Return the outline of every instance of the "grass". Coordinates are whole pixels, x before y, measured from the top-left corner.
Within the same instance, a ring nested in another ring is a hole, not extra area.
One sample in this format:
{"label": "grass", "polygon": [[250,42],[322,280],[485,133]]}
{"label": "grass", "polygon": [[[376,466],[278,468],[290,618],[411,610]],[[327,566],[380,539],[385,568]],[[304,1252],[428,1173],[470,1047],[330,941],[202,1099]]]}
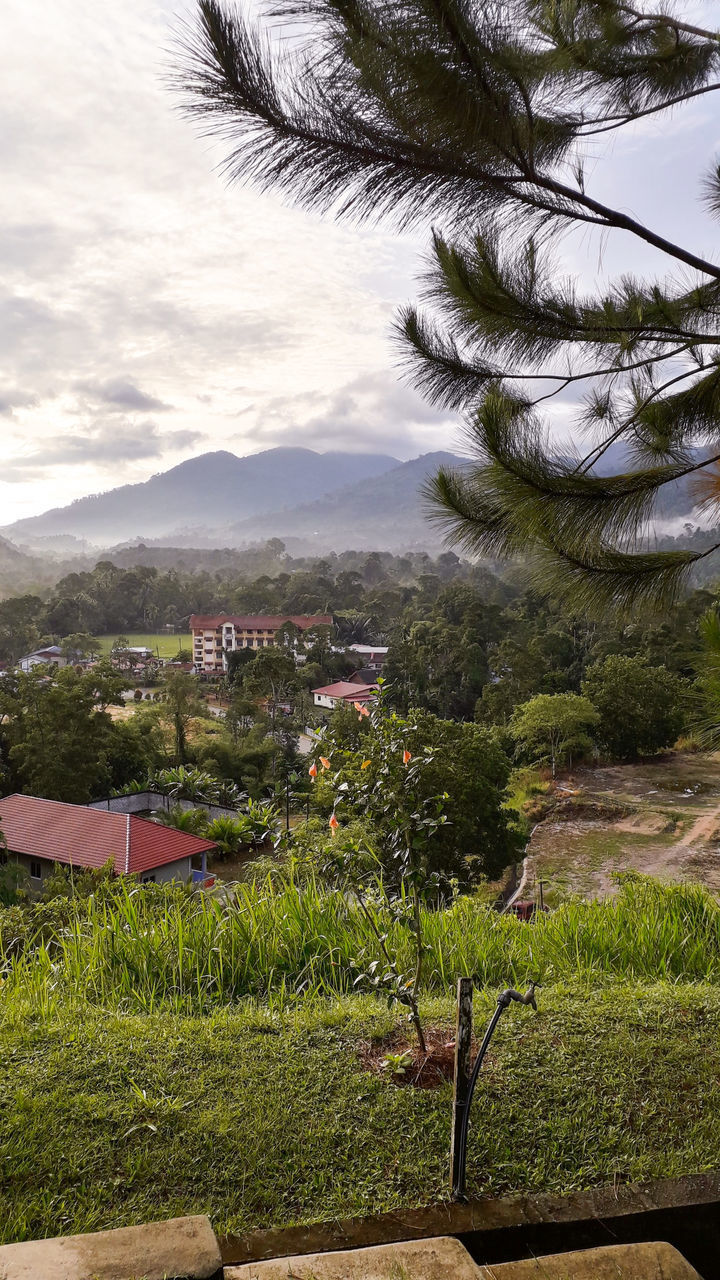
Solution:
{"label": "grass", "polygon": [[[398,1087],[364,1068],[357,1049],[397,1025],[397,1018],[368,996],[335,1001],[309,1001],[280,1017],[247,1002],[206,1018],[110,1013],[87,1006],[58,1007],[44,1019],[31,1002],[17,1003],[17,1017],[0,1028],[0,1051],[6,1065],[0,1110],[0,1164],[3,1168],[0,1231],[5,1241],[92,1230],[205,1211],[222,1232],[380,1212],[437,1201],[446,1195],[451,1086],[428,1092]],[[715,987],[659,984],[592,989],[579,984],[542,990],[539,1013],[514,1008],[501,1022],[476,1097],[467,1171],[471,1195],[542,1190],[568,1192],[604,1183],[697,1173],[717,1168],[720,1133],[717,1080],[720,1069],[720,993]],[[425,1016],[450,1028],[452,1011],[449,999],[425,1001]],[[476,1025],[482,1027],[494,1004],[493,994],[476,995]]]}
{"label": "grass", "polygon": [[[191,634],[183,635],[176,635],[164,633],[134,633],[126,635],[130,647],[139,647],[143,646],[152,649],[160,658],[174,658],[180,648],[192,650],[192,638]],[[108,656],[119,633],[111,635],[106,635],[98,637],[101,643],[102,653]]]}
{"label": "grass", "polygon": [[[376,955],[372,933],[342,894],[277,879],[238,886],[234,908],[176,890],[115,885],[85,903],[63,902],[1,911],[0,1059],[4,1067],[0,1106],[0,1239],[8,1241],[98,1229],[205,1211],[221,1233],[381,1212],[440,1201],[446,1196],[451,1089],[403,1089],[368,1069],[363,1051],[370,1039],[409,1029],[400,1012],[371,995],[351,994],[357,967]],[[616,898],[598,902],[571,901],[528,926],[468,898],[424,917],[427,948],[422,1008],[426,1023],[452,1035],[454,980],[461,973],[476,974],[476,1031],[483,1030],[500,988],[540,978],[539,1013],[514,1006],[500,1024],[477,1091],[468,1163],[468,1190],[474,1195],[544,1190],[563,1193],[609,1183],[717,1170],[720,1130],[717,1083],[720,1072],[720,905],[701,887],[628,878]],[[381,921],[405,966],[411,959],[393,922]]]}
{"label": "grass", "polygon": [[[368,922],[345,896],[310,882],[271,879],[237,885],[231,910],[220,900],[170,889],[119,885],[109,898],[96,897],[76,910],[66,905],[55,919],[51,903],[27,915],[15,909],[0,914],[0,957],[6,953],[5,980],[0,989],[0,1016],[12,1017],[15,1001],[31,996],[37,1009],[46,1012],[70,998],[126,1012],[205,1014],[249,996],[278,1009],[305,997],[328,998],[352,993],[357,973],[378,957],[377,942]],[[522,986],[531,978],[542,982],[580,979],[602,983],[620,980],[720,981],[720,905],[701,885],[669,885],[639,877],[626,877],[617,897],[590,902],[573,899],[527,926],[511,915],[500,915],[479,901],[465,896],[444,911],[423,911],[425,994],[448,995],[458,975],[474,975],[480,986]],[[404,973],[411,970],[413,961],[405,928],[379,913],[377,921]]]}

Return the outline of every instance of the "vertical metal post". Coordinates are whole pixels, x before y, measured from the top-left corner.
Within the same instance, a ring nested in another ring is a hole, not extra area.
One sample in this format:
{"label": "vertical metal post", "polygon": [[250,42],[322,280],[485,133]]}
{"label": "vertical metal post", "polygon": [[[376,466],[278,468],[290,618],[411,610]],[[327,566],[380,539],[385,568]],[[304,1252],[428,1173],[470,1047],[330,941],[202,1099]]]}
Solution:
{"label": "vertical metal post", "polygon": [[462,1137],[465,1113],[467,1105],[471,1054],[472,1028],[473,982],[471,978],[459,978],[457,984],[457,1000],[451,1145],[451,1162],[450,1187],[453,1198],[457,1198],[461,1191],[462,1169]]}

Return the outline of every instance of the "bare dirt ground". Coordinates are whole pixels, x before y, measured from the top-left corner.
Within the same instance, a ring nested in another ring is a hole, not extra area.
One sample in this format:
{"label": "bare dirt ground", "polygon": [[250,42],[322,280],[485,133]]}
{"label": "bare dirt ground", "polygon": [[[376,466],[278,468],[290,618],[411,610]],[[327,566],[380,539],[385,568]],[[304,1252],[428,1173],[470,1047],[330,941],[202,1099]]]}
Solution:
{"label": "bare dirt ground", "polygon": [[[558,782],[579,797],[578,809],[569,821],[545,820],[535,829],[528,850],[527,896],[536,896],[538,879],[542,879],[544,895],[550,903],[574,893],[591,898],[605,897],[617,891],[613,873],[630,869],[668,879],[697,881],[720,894],[720,754],[668,754],[655,760],[629,765],[577,770]],[[581,818],[582,802],[612,800],[626,806],[626,814],[618,819]]]}

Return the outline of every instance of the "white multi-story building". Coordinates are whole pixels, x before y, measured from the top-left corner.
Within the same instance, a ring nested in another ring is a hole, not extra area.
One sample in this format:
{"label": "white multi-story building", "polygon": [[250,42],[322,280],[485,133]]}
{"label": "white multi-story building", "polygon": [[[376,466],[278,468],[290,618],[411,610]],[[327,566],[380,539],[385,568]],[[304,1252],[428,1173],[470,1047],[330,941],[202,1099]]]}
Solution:
{"label": "white multi-story building", "polygon": [[193,638],[193,662],[196,670],[210,673],[221,674],[227,669],[227,653],[244,648],[259,649],[275,646],[277,632],[290,623],[302,633],[314,628],[332,627],[332,617],[328,615],[247,615],[241,616],[221,614],[214,616],[193,615],[189,620]]}

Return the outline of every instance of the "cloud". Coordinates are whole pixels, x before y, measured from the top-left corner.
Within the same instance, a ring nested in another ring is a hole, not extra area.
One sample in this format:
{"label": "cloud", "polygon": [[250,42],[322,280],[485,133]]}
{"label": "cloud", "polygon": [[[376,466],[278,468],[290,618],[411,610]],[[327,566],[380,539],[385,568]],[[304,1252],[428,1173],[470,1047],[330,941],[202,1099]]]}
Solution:
{"label": "cloud", "polygon": [[146,411],[163,412],[168,411],[173,407],[159,399],[143,391],[129,379],[117,378],[103,383],[81,382],[77,384],[77,389],[92,400],[102,403],[114,411]]}
{"label": "cloud", "polygon": [[91,432],[58,434],[42,448],[31,454],[10,459],[3,465],[3,478],[23,479],[49,466],[77,466],[81,464],[115,463],[154,458],[195,446],[204,438],[201,432],[183,429],[161,433],[152,421],[138,423],[126,418],[98,424]]}
{"label": "cloud", "polygon": [[293,443],[320,450],[342,449],[356,452],[383,451],[405,458],[456,444],[459,431],[457,418],[432,407],[415,392],[401,383],[392,371],[380,371],[353,379],[329,395],[318,392],[273,399],[263,410],[260,423],[253,432],[254,438],[269,446]]}
{"label": "cloud", "polygon": [[15,409],[33,407],[38,403],[38,398],[34,395],[24,392],[17,388],[0,390],[0,416],[13,416]]}
{"label": "cloud", "polygon": [[[126,0],[115,6],[92,0],[3,0],[0,81],[0,402],[8,462],[0,467],[0,482],[12,479],[12,494],[2,493],[2,519],[9,521],[172,465],[179,450],[203,447],[248,452],[291,441],[319,449],[380,450],[404,458],[455,443],[457,425],[400,384],[391,369],[390,321],[398,305],[417,295],[416,273],[429,229],[404,238],[368,227],[359,231],[284,205],[281,195],[225,186],[217,173],[222,148],[196,135],[163,85],[172,31],[196,0]],[[663,131],[614,145],[612,161],[592,168],[593,194],[632,208],[664,234],[711,244],[717,228],[694,211],[692,194],[713,143],[699,105],[690,130],[666,140]],[[570,236],[563,265],[586,282],[598,279],[597,242],[584,232],[577,245]],[[623,235],[607,247],[605,271],[641,270],[651,252]]]}

